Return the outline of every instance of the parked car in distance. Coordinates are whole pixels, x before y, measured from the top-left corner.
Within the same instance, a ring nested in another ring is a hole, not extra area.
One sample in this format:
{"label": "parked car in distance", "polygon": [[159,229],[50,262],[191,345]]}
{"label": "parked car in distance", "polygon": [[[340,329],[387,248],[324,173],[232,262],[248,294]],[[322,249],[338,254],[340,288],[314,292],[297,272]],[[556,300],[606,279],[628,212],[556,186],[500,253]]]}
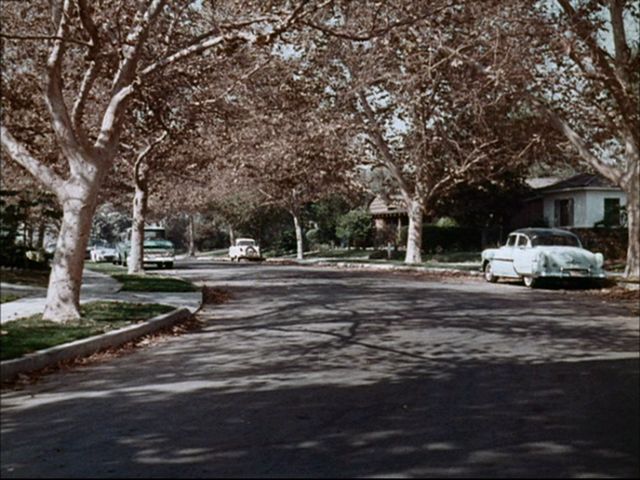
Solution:
{"label": "parked car in distance", "polygon": [[98,242],[93,244],[90,250],[90,257],[92,261],[97,262],[113,262],[116,257],[116,251],[115,246],[106,242]]}
{"label": "parked car in distance", "polygon": [[229,256],[232,261],[239,261],[243,259],[254,260],[262,260],[260,248],[256,243],[254,239],[248,238],[238,238],[233,246],[229,247]]}
{"label": "parked car in distance", "polygon": [[527,287],[535,287],[541,280],[550,278],[569,279],[604,279],[606,275],[603,268],[604,259],[602,253],[594,253],[583,248],[579,239],[574,233],[565,230],[553,228],[524,228],[510,233],[504,246],[494,249],[485,249],[482,253],[482,268],[485,280],[492,283],[501,278],[511,278],[522,279]]}
{"label": "parked car in distance", "polygon": [[[144,226],[144,232],[143,255],[143,264],[154,264],[159,268],[172,268],[175,261],[175,249],[173,243],[166,239],[166,232],[164,227],[154,226]],[[116,246],[116,256],[113,263],[123,265],[127,265],[131,247],[131,229],[129,228],[122,236],[120,241]]]}

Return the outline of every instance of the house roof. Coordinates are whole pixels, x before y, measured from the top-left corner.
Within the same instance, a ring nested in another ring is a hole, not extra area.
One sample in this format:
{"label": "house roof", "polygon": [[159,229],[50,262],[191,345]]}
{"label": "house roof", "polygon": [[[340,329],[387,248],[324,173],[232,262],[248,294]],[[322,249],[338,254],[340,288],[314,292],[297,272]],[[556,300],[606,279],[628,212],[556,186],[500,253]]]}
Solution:
{"label": "house roof", "polygon": [[598,175],[583,173],[538,189],[541,192],[550,192],[564,190],[598,189],[620,189],[606,179]]}
{"label": "house roof", "polygon": [[387,196],[377,195],[371,202],[368,207],[369,211],[372,215],[393,214],[406,213],[406,208],[403,203],[401,196],[392,194]]}
{"label": "house roof", "polygon": [[560,181],[560,177],[536,177],[532,178],[529,178],[524,181],[530,188],[535,189],[540,189],[556,183]]}

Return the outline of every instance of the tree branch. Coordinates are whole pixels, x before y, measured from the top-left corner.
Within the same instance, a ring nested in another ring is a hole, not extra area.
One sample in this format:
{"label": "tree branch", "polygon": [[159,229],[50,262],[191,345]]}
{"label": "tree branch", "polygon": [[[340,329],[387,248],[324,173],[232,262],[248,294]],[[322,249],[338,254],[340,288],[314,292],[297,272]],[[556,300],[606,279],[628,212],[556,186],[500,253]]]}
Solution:
{"label": "tree branch", "polygon": [[578,152],[581,158],[602,175],[613,182],[617,185],[622,185],[622,173],[614,167],[606,165],[598,158],[592,154],[586,144],[577,132],[571,128],[567,122],[543,102],[537,101],[539,106],[554,126],[556,128],[561,131]]}
{"label": "tree branch", "polygon": [[369,124],[366,128],[368,133],[377,149],[381,153],[384,164],[397,182],[407,206],[411,200],[410,190],[403,176],[395,162],[389,147],[384,139],[375,119],[375,115],[362,91],[358,91],[357,95]]}
{"label": "tree branch", "polygon": [[40,41],[44,40],[49,41],[56,41],[76,44],[82,46],[91,47],[91,44],[83,41],[71,38],[67,38],[53,35],[28,35],[10,34],[0,33],[0,37],[10,40],[16,40],[20,41],[25,40],[31,40]]}
{"label": "tree branch", "polygon": [[59,16],[59,23],[57,27],[57,36],[61,39],[55,41],[50,53],[47,63],[47,86],[45,96],[45,100],[52,119],[52,124],[61,148],[67,158],[72,174],[82,172],[82,157],[85,153],[82,145],[78,140],[74,131],[64,99],[62,73],[61,73],[65,44],[62,40],[68,34],[68,21],[71,9],[71,0],[65,0],[63,10]]}
{"label": "tree branch", "polygon": [[6,127],[0,125],[0,137],[1,143],[10,158],[28,171],[31,175],[42,183],[46,187],[60,197],[64,180],[60,177],[51,169],[33,157],[23,145],[19,141],[14,138]]}
{"label": "tree branch", "polygon": [[101,45],[98,29],[93,21],[90,10],[85,0],[77,0],[80,19],[84,29],[89,35],[91,39],[89,50],[89,57],[91,60],[82,81],[73,107],[71,116],[74,127],[78,135],[82,135],[82,141],[86,142],[83,132],[82,126],[82,122],[86,100],[96,80],[99,69],[99,56]]}

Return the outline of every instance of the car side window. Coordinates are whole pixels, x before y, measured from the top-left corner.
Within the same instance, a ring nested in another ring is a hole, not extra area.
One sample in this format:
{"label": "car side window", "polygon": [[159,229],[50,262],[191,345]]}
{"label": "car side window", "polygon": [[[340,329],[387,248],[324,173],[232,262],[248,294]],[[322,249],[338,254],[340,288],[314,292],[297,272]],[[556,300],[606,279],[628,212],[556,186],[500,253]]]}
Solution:
{"label": "car side window", "polygon": [[527,247],[528,241],[527,237],[523,235],[521,235],[518,237],[517,246],[520,247]]}
{"label": "car side window", "polygon": [[510,235],[508,238],[506,245],[511,247],[515,246],[517,236],[515,235]]}

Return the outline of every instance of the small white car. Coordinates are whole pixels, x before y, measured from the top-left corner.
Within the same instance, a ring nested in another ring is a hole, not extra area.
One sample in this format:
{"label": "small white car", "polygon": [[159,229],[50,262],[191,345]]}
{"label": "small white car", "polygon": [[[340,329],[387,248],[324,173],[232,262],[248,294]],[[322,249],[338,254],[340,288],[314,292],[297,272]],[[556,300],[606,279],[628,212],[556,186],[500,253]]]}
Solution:
{"label": "small white car", "polygon": [[117,252],[114,246],[110,244],[106,243],[97,243],[92,246],[90,250],[90,257],[92,261],[97,262],[112,262],[116,257]]}
{"label": "small white car", "polygon": [[603,266],[604,259],[602,253],[593,253],[583,248],[579,239],[575,234],[565,230],[549,228],[528,228],[515,231],[509,234],[506,244],[498,249],[487,249],[482,252],[482,268],[485,280],[492,283],[496,282],[500,277],[522,279],[527,287],[534,287],[541,279],[550,278],[595,279],[604,279],[606,275]]}
{"label": "small white car", "polygon": [[229,258],[233,261],[239,261],[243,259],[254,260],[262,260],[260,248],[256,243],[254,239],[248,238],[238,238],[233,246],[229,247]]}

